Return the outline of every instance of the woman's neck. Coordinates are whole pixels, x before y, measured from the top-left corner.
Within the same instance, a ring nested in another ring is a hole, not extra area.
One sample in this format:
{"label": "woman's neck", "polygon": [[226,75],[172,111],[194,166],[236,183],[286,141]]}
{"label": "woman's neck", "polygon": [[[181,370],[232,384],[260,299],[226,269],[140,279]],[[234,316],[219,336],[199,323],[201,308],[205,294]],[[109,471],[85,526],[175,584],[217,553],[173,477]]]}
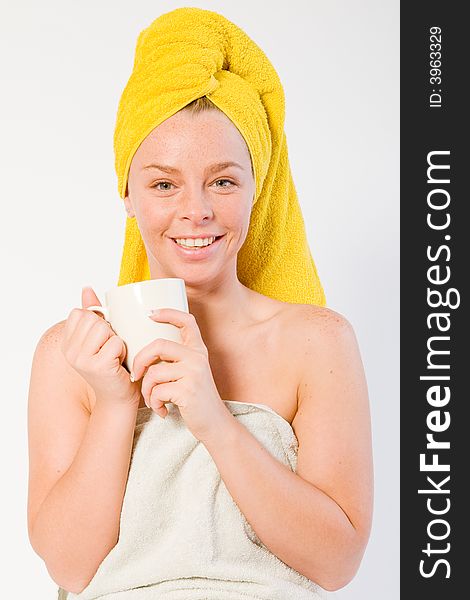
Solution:
{"label": "woman's neck", "polygon": [[186,288],[190,313],[194,315],[202,335],[205,341],[220,339],[234,331],[239,331],[250,324],[253,320],[253,307],[249,297],[256,294],[243,285],[238,279],[234,279],[221,285],[191,287],[187,283]]}

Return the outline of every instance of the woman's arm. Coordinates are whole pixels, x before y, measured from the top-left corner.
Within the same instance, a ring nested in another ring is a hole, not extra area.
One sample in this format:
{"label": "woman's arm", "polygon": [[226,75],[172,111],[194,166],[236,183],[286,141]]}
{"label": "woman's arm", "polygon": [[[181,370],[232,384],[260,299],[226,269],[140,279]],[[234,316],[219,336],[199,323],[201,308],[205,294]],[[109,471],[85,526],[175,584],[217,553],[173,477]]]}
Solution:
{"label": "woman's arm", "polygon": [[50,575],[58,585],[68,591],[78,593],[88,584],[100,564],[118,541],[120,515],[130,461],[137,410],[117,405],[110,410],[111,402],[97,402],[91,416],[86,408],[86,383],[66,361],[60,349],[60,343],[64,321],[50,328],[39,341],[33,360],[29,393],[28,414],[29,460],[28,523],[29,539],[34,550],[45,562]]}
{"label": "woman's arm", "polygon": [[228,417],[225,426],[204,443],[211,454],[232,497],[260,539],[267,548],[284,562],[329,591],[340,589],[353,578],[359,566],[368,540],[371,523],[373,476],[369,409],[366,383],[359,351],[353,329],[346,319],[334,311],[302,305],[300,309],[303,316],[297,339],[298,355],[301,365],[301,379],[298,390],[298,410],[292,424],[299,442],[297,473],[293,472],[273,457],[238,420]]}

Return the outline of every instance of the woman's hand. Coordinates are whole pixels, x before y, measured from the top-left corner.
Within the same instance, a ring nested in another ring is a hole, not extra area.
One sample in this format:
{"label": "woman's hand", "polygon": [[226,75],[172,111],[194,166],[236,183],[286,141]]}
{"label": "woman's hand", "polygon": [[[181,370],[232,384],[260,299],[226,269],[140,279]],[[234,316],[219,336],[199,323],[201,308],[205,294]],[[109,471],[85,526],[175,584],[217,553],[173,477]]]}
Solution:
{"label": "woman's hand", "polygon": [[[146,404],[164,419],[168,413],[165,402],[171,402],[177,405],[187,427],[196,438],[203,442],[220,429],[225,419],[233,417],[219,395],[213,378],[208,359],[208,351],[204,343],[195,318],[191,313],[169,308],[156,310],[151,317],[154,321],[170,323],[180,328],[182,343],[158,338],[146,346],[135,356],[132,373],[137,382],[143,375],[141,391]],[[156,360],[163,361],[154,364]]]}
{"label": "woman's hand", "polygon": [[67,317],[61,349],[67,361],[88,383],[96,393],[97,403],[105,401],[135,405],[138,407],[141,395],[139,385],[130,381],[128,372],[122,365],[126,352],[126,347],[124,342],[114,331],[102,315],[86,309],[87,306],[97,305],[101,306],[99,299],[91,288],[82,288],[82,309],[74,308]]}

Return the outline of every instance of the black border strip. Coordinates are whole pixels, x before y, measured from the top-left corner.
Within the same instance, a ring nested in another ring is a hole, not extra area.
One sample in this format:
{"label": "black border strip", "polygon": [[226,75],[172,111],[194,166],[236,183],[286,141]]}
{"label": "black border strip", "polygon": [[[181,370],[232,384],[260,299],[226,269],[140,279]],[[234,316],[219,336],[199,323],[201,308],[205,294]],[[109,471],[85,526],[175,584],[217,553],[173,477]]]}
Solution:
{"label": "black border strip", "polygon": [[[470,353],[467,347],[468,317],[466,300],[468,296],[470,221],[465,216],[469,197],[464,182],[470,170],[469,154],[464,145],[464,132],[469,130],[469,120],[463,105],[467,102],[464,91],[469,69],[468,25],[463,15],[463,3],[426,1],[401,3],[401,48],[400,52],[401,166],[400,203],[401,237],[400,259],[401,273],[401,446],[400,455],[401,477],[400,501],[401,523],[401,599],[447,600],[467,595],[467,542],[468,526],[466,486],[470,471],[467,465],[468,449],[465,439],[470,439],[469,397],[463,374],[470,371]],[[428,442],[436,446],[427,448]]]}

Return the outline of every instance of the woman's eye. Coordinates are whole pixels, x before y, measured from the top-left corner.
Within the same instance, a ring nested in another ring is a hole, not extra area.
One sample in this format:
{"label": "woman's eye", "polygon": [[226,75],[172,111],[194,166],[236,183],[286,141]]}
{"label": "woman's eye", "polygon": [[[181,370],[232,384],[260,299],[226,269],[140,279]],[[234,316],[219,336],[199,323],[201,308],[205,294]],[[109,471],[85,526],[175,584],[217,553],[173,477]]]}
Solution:
{"label": "woman's eye", "polygon": [[[233,182],[227,179],[220,179],[215,182],[215,183],[222,182],[226,182],[230,184],[230,185],[234,185]],[[226,185],[222,186],[215,186],[218,187],[230,187],[229,186],[224,186]]]}
{"label": "woman's eye", "polygon": [[157,186],[164,185],[170,186],[173,185],[169,182],[165,181],[161,181],[154,184],[152,187],[159,189],[161,191],[167,191],[171,188],[168,187],[164,188],[160,188]]}

